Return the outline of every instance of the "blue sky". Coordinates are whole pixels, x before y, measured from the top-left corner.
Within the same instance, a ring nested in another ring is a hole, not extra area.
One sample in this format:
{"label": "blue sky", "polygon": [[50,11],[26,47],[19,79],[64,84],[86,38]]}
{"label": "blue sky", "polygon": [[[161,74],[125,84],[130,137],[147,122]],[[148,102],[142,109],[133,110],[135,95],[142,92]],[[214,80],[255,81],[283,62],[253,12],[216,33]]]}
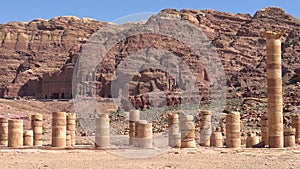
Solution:
{"label": "blue sky", "polygon": [[58,16],[72,15],[80,17],[88,17],[103,21],[112,21],[118,18],[131,14],[143,12],[158,12],[165,8],[174,8],[179,10],[184,8],[193,9],[211,9],[235,13],[248,13],[253,14],[258,10],[268,6],[277,6],[283,8],[288,13],[300,19],[300,1],[296,0],[229,0],[185,0],[108,0],[104,1],[96,0],[68,0],[49,0],[45,1],[37,0],[18,0],[20,1],[12,0],[1,2],[0,19],[0,23],[4,23],[12,21],[28,21],[37,18],[49,19]]}

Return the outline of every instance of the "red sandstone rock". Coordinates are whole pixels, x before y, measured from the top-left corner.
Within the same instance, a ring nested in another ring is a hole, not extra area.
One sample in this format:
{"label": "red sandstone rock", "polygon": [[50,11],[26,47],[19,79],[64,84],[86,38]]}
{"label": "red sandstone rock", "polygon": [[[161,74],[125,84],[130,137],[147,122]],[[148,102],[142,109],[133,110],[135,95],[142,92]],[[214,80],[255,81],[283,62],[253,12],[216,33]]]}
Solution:
{"label": "red sandstone rock", "polygon": [[[71,97],[71,78],[72,70],[82,44],[105,23],[88,19],[81,19],[74,17],[57,17],[48,21],[39,19],[25,23],[13,22],[0,25],[0,60],[2,64],[0,65],[1,97],[31,96],[39,98],[54,98]],[[215,46],[224,66],[229,92],[229,97],[257,97],[266,95],[266,70],[265,41],[261,34],[270,29],[278,29],[287,31],[282,38],[283,73],[284,85],[294,84],[300,80],[299,75],[300,60],[298,58],[300,46],[299,42],[300,24],[299,20],[286,13],[281,9],[272,7],[257,11],[253,17],[248,14],[233,14],[209,10],[186,10],[178,11],[171,9],[166,9],[161,12],[171,15],[175,15],[180,19],[189,21],[202,30]],[[116,66],[128,55],[140,48],[146,48],[150,47],[168,49],[184,59],[188,60],[188,64],[192,70],[199,84],[207,94],[203,95],[202,100],[209,100],[209,79],[205,71],[205,65],[192,59],[194,55],[183,45],[174,41],[173,39],[167,38],[168,42],[164,41],[165,37],[150,34],[146,35],[130,37],[127,41],[123,41],[110,52],[96,75],[97,83],[97,94],[102,97],[111,97],[110,85]],[[148,70],[135,76],[130,86],[130,94],[138,96],[131,99],[135,106],[140,108],[149,107],[148,93],[154,90],[162,90],[174,96],[168,99],[168,105],[176,105],[180,100],[173,91],[179,90],[174,81],[174,77],[165,77],[161,79],[156,78],[164,73]],[[156,41],[155,45],[151,41]]]}

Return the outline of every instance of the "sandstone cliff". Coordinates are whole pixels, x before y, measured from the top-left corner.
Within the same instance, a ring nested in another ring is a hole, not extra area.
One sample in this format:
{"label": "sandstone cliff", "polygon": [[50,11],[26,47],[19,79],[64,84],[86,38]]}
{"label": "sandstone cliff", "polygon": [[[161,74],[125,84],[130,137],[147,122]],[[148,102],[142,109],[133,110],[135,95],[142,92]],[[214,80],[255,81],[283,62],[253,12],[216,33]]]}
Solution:
{"label": "sandstone cliff", "polygon": [[[0,79],[1,85],[1,97],[32,96],[32,92],[29,91],[37,87],[31,85],[30,81],[42,78],[47,74],[51,74],[60,71],[66,62],[75,54],[79,53],[80,47],[93,33],[101,27],[105,23],[86,18],[81,19],[71,16],[73,17],[57,17],[48,21],[40,19],[38,19],[28,22],[13,22],[0,25],[0,69],[1,75]],[[23,88],[30,88],[27,90],[19,90]],[[28,81],[30,84],[27,85]]]}
{"label": "sandstone cliff", "polygon": [[[14,22],[0,25],[0,49],[1,97],[31,96],[41,98],[71,98],[71,85],[70,78],[73,67],[81,47],[91,35],[106,23],[101,22],[89,19],[81,19],[74,17],[58,17],[47,21],[38,19],[27,23]],[[300,36],[300,21],[279,8],[270,7],[258,11],[252,16],[248,14],[233,14],[211,10],[183,10],[179,11],[171,9],[166,9],[160,12],[179,16],[182,20],[187,20],[203,30],[216,48],[225,70],[227,82],[229,97],[253,97],[264,96],[266,93],[266,68],[265,41],[262,36],[265,31],[271,29],[278,29],[287,31],[282,38],[283,74],[284,83],[285,87],[300,81],[300,60],[298,56],[300,53],[299,34]],[[168,78],[161,80],[154,79],[158,74],[168,76],[164,72],[149,70],[138,75],[132,83],[136,87],[131,91],[133,95],[137,95],[151,91],[157,88],[163,90],[170,90],[170,84],[168,87]],[[97,93],[101,96],[106,97],[110,96],[109,92],[110,79],[108,75],[114,70],[116,65],[122,60],[123,54],[119,53],[120,48],[136,48],[137,46],[127,44],[122,42],[117,50],[112,52],[114,55],[101,70],[101,74],[97,78],[99,84]],[[205,82],[209,79],[200,75],[198,81],[203,82],[203,87],[208,87]],[[175,51],[185,51],[180,46],[166,46]],[[206,66],[199,63],[194,65],[194,69],[202,69]],[[150,45],[151,41],[143,41],[144,46]],[[164,42],[160,42],[157,46],[164,46]],[[67,88],[60,92],[61,87]],[[43,82],[49,82],[43,87]],[[131,37],[136,40],[139,37]]]}

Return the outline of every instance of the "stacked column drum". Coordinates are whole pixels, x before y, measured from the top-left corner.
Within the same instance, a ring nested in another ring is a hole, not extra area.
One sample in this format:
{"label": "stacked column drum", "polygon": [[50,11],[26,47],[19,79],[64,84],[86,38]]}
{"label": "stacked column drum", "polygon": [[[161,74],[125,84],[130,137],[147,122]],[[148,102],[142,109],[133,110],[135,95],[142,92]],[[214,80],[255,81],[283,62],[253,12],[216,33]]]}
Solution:
{"label": "stacked column drum", "polygon": [[24,146],[33,146],[33,133],[34,135],[33,130],[25,130],[23,134],[23,138],[24,136],[23,140]]}
{"label": "stacked column drum", "polygon": [[8,118],[0,118],[0,146],[7,146],[8,144]]}
{"label": "stacked column drum", "polygon": [[266,145],[270,144],[268,142],[268,119],[267,115],[262,115],[261,120],[261,131],[262,141],[263,141],[265,145]]}
{"label": "stacked column drum", "polygon": [[291,120],[292,118],[292,127],[295,128],[296,132],[295,130],[295,140],[297,144],[300,144],[300,114],[293,114]]}
{"label": "stacked column drum", "polygon": [[66,145],[66,112],[54,112],[52,115],[52,147],[65,147]]}
{"label": "stacked column drum", "polygon": [[12,120],[8,120],[8,147],[13,147],[15,148],[23,146],[23,120],[19,120],[11,119]]}
{"label": "stacked column drum", "polygon": [[248,135],[248,136],[246,140],[246,147],[249,148],[250,148],[258,144],[259,142],[259,136],[255,136],[257,135],[255,133],[251,133],[249,134]]}
{"label": "stacked column drum", "polygon": [[168,128],[169,138],[169,142],[168,142],[170,147],[175,148],[180,148],[181,146],[181,139],[180,126],[178,113],[171,113],[169,114],[168,115]]}
{"label": "stacked column drum", "polygon": [[103,148],[108,148],[110,145],[110,122],[109,115],[105,113],[106,114],[100,114],[99,117],[96,118],[96,136],[95,138],[96,142],[96,146]]}
{"label": "stacked column drum", "polygon": [[71,138],[70,137],[71,145],[71,146],[75,146],[75,142],[76,130],[76,113],[68,113],[67,116],[67,130]]}
{"label": "stacked column drum", "polygon": [[131,110],[129,113],[129,145],[134,145],[134,141],[136,133],[134,132],[136,132],[135,127],[136,129],[135,124],[136,122],[140,120],[140,114],[139,110]]}
{"label": "stacked column drum", "polygon": [[152,141],[153,136],[152,131],[152,123],[148,122],[145,120],[140,120],[135,122],[135,135],[134,146],[138,147],[147,148],[151,148],[153,144],[153,139]]}
{"label": "stacked column drum", "polygon": [[195,138],[195,125],[193,121],[193,116],[191,115],[183,115],[180,117],[180,121],[181,137],[181,148],[194,148],[196,147]]}
{"label": "stacked column drum", "polygon": [[223,147],[223,137],[221,131],[222,130],[218,127],[217,127],[215,132],[212,133],[210,139],[210,145],[216,147]]}
{"label": "stacked column drum", "polygon": [[229,148],[240,148],[241,144],[240,127],[240,113],[238,112],[231,112],[227,115],[226,116],[226,147]]}
{"label": "stacked column drum", "polygon": [[211,121],[212,117],[212,115],[211,111],[202,110],[204,111],[200,111],[200,117],[201,115],[200,124],[200,145],[203,146],[210,146],[210,139],[212,131]]}
{"label": "stacked column drum", "polygon": [[266,42],[267,66],[267,84],[268,106],[268,140],[270,148],[281,148],[284,146],[283,131],[283,107],[282,90],[282,86],[281,53],[281,44],[280,37],[282,36],[282,32],[267,31],[265,34]]}
{"label": "stacked column drum", "polygon": [[33,131],[33,145],[36,146],[42,146],[43,144],[43,118],[41,114],[33,114],[35,115],[31,115],[31,127]]}
{"label": "stacked column drum", "polygon": [[66,135],[66,147],[68,147],[72,146],[72,140],[71,131],[67,130]]}
{"label": "stacked column drum", "polygon": [[294,147],[295,145],[295,135],[296,131],[295,128],[285,128],[284,131],[284,147]]}

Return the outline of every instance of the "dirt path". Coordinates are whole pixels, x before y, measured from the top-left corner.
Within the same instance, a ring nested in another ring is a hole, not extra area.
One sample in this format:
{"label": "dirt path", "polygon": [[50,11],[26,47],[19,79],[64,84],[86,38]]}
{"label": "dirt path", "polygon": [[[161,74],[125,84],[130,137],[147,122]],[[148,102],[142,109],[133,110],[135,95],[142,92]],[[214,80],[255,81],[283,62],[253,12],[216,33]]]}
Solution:
{"label": "dirt path", "polygon": [[251,168],[255,169],[259,168],[274,169],[279,169],[283,168],[290,169],[295,169],[300,168],[300,147],[295,150],[289,150],[283,149],[279,150],[269,149],[245,149],[237,150],[205,148],[200,148],[196,150],[171,150],[160,155],[147,158],[136,159],[121,157],[99,150],[28,150],[0,150],[0,169],[12,168],[16,169],[37,168],[53,169],[66,168],[74,169],[75,168],[92,168],[90,169],[99,168],[141,168],[145,169],[152,168],[193,168],[197,169],[202,168],[224,168],[222,169],[243,168],[247,169]]}

